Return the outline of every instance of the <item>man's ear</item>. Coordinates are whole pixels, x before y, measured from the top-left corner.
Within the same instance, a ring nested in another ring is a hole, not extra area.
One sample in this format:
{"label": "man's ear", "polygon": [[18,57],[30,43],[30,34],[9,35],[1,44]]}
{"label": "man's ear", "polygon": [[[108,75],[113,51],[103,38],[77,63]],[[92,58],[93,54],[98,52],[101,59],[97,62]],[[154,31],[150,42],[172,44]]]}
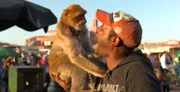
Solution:
{"label": "man's ear", "polygon": [[110,46],[118,46],[121,41],[121,40],[118,36],[114,36],[110,38]]}

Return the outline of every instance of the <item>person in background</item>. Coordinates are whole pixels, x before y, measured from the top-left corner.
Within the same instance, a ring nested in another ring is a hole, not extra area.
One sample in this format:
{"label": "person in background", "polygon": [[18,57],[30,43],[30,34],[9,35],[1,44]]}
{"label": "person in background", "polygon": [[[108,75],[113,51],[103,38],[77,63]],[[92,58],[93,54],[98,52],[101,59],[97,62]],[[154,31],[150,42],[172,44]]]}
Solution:
{"label": "person in background", "polygon": [[175,60],[176,64],[174,67],[175,72],[177,76],[178,80],[176,85],[180,87],[180,55],[178,58],[177,56],[176,62]]}
{"label": "person in background", "polygon": [[4,62],[3,64],[4,60],[4,59],[0,57],[0,85],[3,85],[4,84],[3,77],[3,72],[4,74],[3,69]]}
{"label": "person in background", "polygon": [[163,71],[161,64],[159,60],[159,57],[157,56],[156,55],[155,60],[156,61],[152,62],[152,65],[154,69],[157,79],[158,77],[159,82],[161,82],[162,78],[162,69]]}
{"label": "person in background", "polygon": [[47,67],[47,61],[48,63],[47,59],[48,60],[46,56],[47,55],[40,54],[39,59],[39,63],[40,67]]}
{"label": "person in background", "polygon": [[170,90],[170,78],[169,74],[170,70],[168,66],[168,62],[171,62],[168,60],[170,60],[168,56],[168,52],[166,51],[165,50],[160,58],[160,62],[163,70],[162,71],[164,76],[162,80],[162,84],[161,82],[162,86],[163,92],[169,92]]}
{"label": "person in background", "polygon": [[8,92],[8,71],[10,66],[13,66],[12,59],[13,61],[13,56],[12,58],[11,56],[7,58],[4,62],[4,64],[2,68],[3,70],[3,78],[5,85],[5,92]]}
{"label": "person in background", "polygon": [[168,62],[168,55],[167,51],[164,51],[161,57],[160,58],[160,62],[163,69],[167,69],[168,70],[169,69],[168,64],[169,60]]}
{"label": "person in background", "polygon": [[28,57],[30,57],[30,62],[31,66],[38,66],[38,63],[39,61],[36,55],[34,54],[32,54]]}

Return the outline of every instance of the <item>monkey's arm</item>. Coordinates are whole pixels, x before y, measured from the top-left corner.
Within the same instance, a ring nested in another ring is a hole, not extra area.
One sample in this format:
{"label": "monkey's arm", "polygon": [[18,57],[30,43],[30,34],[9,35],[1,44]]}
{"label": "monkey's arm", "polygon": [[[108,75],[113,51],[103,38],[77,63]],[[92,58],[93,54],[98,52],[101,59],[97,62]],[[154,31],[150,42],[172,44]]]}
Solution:
{"label": "monkey's arm", "polygon": [[101,57],[96,54],[94,49],[93,48],[92,43],[89,36],[88,35],[88,29],[84,29],[84,30],[80,32],[80,36],[81,40],[80,38],[83,47],[86,53],[91,61],[92,62],[98,66],[104,69],[107,69],[107,65],[103,62],[102,58],[99,58]]}
{"label": "monkey's arm", "polygon": [[88,29],[87,28],[83,28],[85,29],[81,31],[80,34],[80,40],[85,51],[90,53],[94,53],[95,52],[92,46],[92,42],[90,41],[90,37],[88,35]]}
{"label": "monkey's arm", "polygon": [[101,69],[86,58],[85,57],[84,55],[83,57],[83,53],[84,49],[83,49],[81,44],[75,36],[72,35],[74,34],[72,34],[70,29],[68,28],[61,30],[58,32],[59,37],[64,40],[62,41],[64,42],[62,42],[64,46],[63,45],[64,50],[68,55],[71,62],[81,68],[90,73],[91,73],[96,76],[100,77],[104,77],[106,75],[106,71],[105,71]]}

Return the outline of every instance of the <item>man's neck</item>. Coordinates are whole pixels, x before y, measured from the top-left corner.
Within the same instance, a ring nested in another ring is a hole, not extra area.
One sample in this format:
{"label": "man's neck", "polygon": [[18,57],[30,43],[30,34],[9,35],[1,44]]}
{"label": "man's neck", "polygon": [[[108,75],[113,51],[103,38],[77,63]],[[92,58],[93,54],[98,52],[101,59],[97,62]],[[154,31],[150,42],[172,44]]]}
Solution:
{"label": "man's neck", "polygon": [[121,47],[122,48],[119,47],[115,47],[117,48],[112,48],[111,52],[109,53],[108,57],[105,58],[107,65],[107,67],[111,70],[112,70],[118,66],[120,62],[122,62],[127,56],[133,52],[134,51],[129,51]]}
{"label": "man's neck", "polygon": [[120,62],[124,60],[125,57],[120,55],[110,55],[107,59],[106,57],[106,62],[109,69],[110,70],[112,70],[118,66]]}

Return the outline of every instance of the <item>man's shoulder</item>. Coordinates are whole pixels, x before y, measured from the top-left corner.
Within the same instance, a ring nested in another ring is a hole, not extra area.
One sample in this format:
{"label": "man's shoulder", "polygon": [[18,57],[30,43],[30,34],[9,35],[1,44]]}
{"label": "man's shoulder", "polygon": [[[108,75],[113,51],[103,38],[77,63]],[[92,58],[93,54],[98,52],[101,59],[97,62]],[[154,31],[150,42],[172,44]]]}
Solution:
{"label": "man's shoulder", "polygon": [[126,61],[136,61],[147,60],[147,56],[143,53],[142,52],[141,50],[136,50],[130,54],[129,55],[126,59]]}
{"label": "man's shoulder", "polygon": [[[136,51],[129,55],[125,60],[126,64],[131,67],[139,66],[144,66],[144,65],[148,67],[149,65],[151,67],[152,66],[150,60],[145,56],[147,55],[145,55],[139,50],[137,51]],[[139,67],[139,68],[140,68],[141,67]]]}
{"label": "man's shoulder", "polygon": [[125,63],[126,61],[126,63],[124,67],[126,68],[125,71],[128,71],[130,74],[130,71],[133,75],[134,73],[134,72],[138,71],[151,72],[152,72],[153,68],[152,69],[152,65],[150,61],[146,56],[147,55],[144,55],[141,51],[137,50],[139,51],[136,51],[131,54],[127,57]]}

